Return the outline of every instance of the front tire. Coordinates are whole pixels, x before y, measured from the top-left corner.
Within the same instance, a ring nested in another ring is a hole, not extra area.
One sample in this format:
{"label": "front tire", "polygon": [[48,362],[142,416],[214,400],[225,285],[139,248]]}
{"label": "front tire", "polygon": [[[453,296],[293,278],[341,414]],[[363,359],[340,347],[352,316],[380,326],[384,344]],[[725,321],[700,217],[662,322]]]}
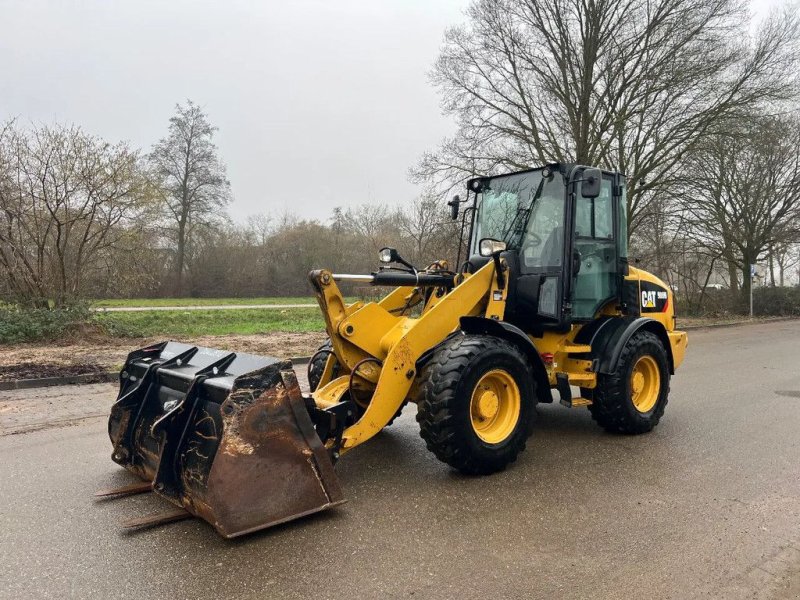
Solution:
{"label": "front tire", "polygon": [[338,377],[341,368],[333,353],[332,345],[329,339],[319,347],[317,351],[312,357],[308,365],[307,376],[310,391],[314,392],[319,385],[329,357],[334,355],[334,361],[332,373],[333,378]]}
{"label": "front tire", "polygon": [[627,342],[620,356],[616,371],[613,375],[598,375],[597,386],[593,390],[592,402],[589,409],[594,420],[610,433],[639,434],[649,432],[657,425],[664,413],[668,401],[670,374],[667,353],[660,339],[653,332],[641,331],[634,334]]}
{"label": "front tire", "polygon": [[427,446],[439,459],[465,474],[484,475],[500,471],[513,462],[524,448],[533,426],[536,399],[534,383],[530,368],[524,356],[509,342],[495,337],[476,335],[459,335],[442,344],[420,372],[417,420],[420,426],[420,434]]}

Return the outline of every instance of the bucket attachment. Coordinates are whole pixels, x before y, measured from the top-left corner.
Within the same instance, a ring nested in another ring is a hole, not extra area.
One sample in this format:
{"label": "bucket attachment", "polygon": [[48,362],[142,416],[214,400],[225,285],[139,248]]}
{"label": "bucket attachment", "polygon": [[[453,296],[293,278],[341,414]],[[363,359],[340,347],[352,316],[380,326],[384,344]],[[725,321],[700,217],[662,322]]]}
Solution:
{"label": "bucket attachment", "polygon": [[221,535],[230,538],[275,525],[343,503],[343,495],[328,452],[316,432],[300,390],[290,361],[195,347],[177,342],[166,342],[130,353],[120,377],[120,391],[109,418],[109,434],[114,448],[111,459],[151,484],[154,492],[179,507],[210,522]]}

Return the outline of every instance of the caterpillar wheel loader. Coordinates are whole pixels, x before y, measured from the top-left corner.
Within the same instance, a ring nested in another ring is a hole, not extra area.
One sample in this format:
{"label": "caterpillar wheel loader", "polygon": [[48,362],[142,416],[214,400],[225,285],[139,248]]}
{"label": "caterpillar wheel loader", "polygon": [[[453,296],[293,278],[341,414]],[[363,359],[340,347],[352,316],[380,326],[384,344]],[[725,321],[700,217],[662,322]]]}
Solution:
{"label": "caterpillar wheel loader", "polygon": [[[390,247],[380,251],[381,268],[370,274],[336,274],[323,269],[308,274],[328,330],[329,340],[312,358],[308,368],[311,394],[302,394],[290,361],[165,342],[130,353],[120,376],[120,390],[109,419],[113,461],[137,475],[143,483],[97,492],[108,497],[151,491],[173,503],[174,509],[127,522],[131,528],[199,515],[225,537],[235,537],[338,505],[345,500],[333,466],[338,459],[382,431],[410,401],[416,404],[421,437],[437,458],[465,474],[485,475],[500,471],[516,459],[532,432],[536,403],[552,403],[555,389],[563,406],[588,409],[596,422],[611,433],[644,434],[657,425],[667,406],[670,376],[683,361],[688,335],[676,329],[673,294],[661,280],[628,264],[624,175],[579,165],[553,164],[535,170],[468,180],[466,200],[456,197],[449,203],[455,220],[461,214],[462,237],[468,228],[468,257],[454,272],[442,261],[418,270]],[[346,302],[338,284],[353,283],[393,287],[379,302]]]}

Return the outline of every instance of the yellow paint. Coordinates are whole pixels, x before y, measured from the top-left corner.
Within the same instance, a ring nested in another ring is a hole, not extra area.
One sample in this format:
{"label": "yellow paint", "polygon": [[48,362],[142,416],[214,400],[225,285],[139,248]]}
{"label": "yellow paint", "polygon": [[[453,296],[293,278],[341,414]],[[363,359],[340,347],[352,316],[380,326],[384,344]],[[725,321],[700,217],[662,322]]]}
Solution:
{"label": "yellow paint", "polygon": [[[643,313],[643,316],[653,319],[662,323],[668,332],[675,330],[674,305],[674,295],[668,284],[663,281],[651,273],[633,267],[629,267],[629,275],[625,278],[628,280],[651,282],[667,290],[668,298],[668,304],[666,312],[651,312]],[[640,302],[641,295],[637,293],[637,302]]]}
{"label": "yellow paint", "polygon": [[[346,451],[372,437],[386,425],[406,398],[416,375],[416,362],[423,353],[435,346],[459,327],[460,316],[483,314],[494,275],[494,264],[490,263],[468,277],[464,277],[452,291],[426,306],[420,318],[394,316],[385,308],[399,305],[400,293],[384,305],[371,304],[345,307],[339,290],[329,273],[322,271],[317,280],[322,291],[318,297],[335,352],[348,373],[362,357],[373,356],[383,361],[370,403],[359,421],[344,431],[342,451]],[[312,394],[318,404],[328,406],[342,397],[342,385],[340,377]],[[364,383],[365,378],[355,377]]]}
{"label": "yellow paint", "polygon": [[[364,307],[363,303],[359,302],[346,306],[343,297],[330,272],[322,270],[317,276],[317,282],[321,291],[316,294],[322,315],[326,323],[326,329],[329,333],[338,331],[339,324],[346,318]],[[330,335],[333,350],[344,372],[350,372],[359,361],[370,356],[367,352],[351,343],[340,335]]]}
{"label": "yellow paint", "polygon": [[470,404],[470,418],[473,429],[480,439],[489,444],[498,444],[506,440],[514,431],[518,423],[521,411],[521,394],[517,383],[509,373],[501,369],[494,369],[484,374],[477,383],[472,394]]}
{"label": "yellow paint", "polygon": [[570,354],[583,354],[591,351],[591,346],[573,343],[574,338],[580,330],[580,326],[574,325],[568,332],[556,332],[548,331],[544,333],[542,337],[530,337],[540,354],[548,353],[553,355],[553,366],[547,368],[548,379],[551,387],[556,387],[557,373],[566,373],[572,385],[589,388],[594,388],[596,384],[596,373],[587,372],[591,367],[591,361],[570,358]]}
{"label": "yellow paint", "polygon": [[389,312],[379,304],[369,303],[341,321],[337,330],[338,336],[350,343],[365,351],[369,355],[382,360],[386,355],[386,351],[381,348],[380,339],[374,333],[389,330],[408,318],[397,316]]}
{"label": "yellow paint", "polygon": [[505,307],[508,289],[508,283],[507,266],[505,260],[501,260],[501,267],[504,271],[505,277],[504,285],[502,289],[499,287],[496,276],[492,277],[492,282],[484,317],[499,321],[503,320],[505,312]]}
{"label": "yellow paint", "polygon": [[[627,280],[644,281],[655,283],[667,290],[668,298],[667,310],[663,312],[647,312],[642,315],[653,319],[661,323],[667,331],[673,358],[673,363],[675,370],[679,367],[683,360],[688,342],[688,337],[686,332],[676,330],[675,305],[675,301],[674,294],[668,284],[663,281],[651,273],[630,266]],[[640,298],[639,293],[636,298]]]}
{"label": "yellow paint", "polygon": [[561,370],[559,371],[564,372],[568,375],[569,383],[574,386],[593,389],[596,385],[596,373],[591,372],[592,362],[591,360],[568,358],[564,360]]}
{"label": "yellow paint", "polygon": [[417,294],[417,293],[414,287],[404,286],[395,288],[388,294],[381,299],[378,303],[381,307],[387,311],[400,311],[407,305],[413,304],[414,298]]}
{"label": "yellow paint", "polygon": [[576,398],[573,397],[570,402],[569,407],[572,408],[587,407],[592,405],[592,400],[585,398],[580,397]]}
{"label": "yellow paint", "polygon": [[349,383],[349,375],[343,375],[329,382],[323,386],[322,383],[313,394],[314,400],[317,406],[321,408],[326,408],[340,402],[344,394],[347,392]]}
{"label": "yellow paint", "polygon": [[676,370],[683,361],[687,346],[688,346],[688,337],[686,332],[682,331],[670,331],[668,334],[672,350],[674,367]]}
{"label": "yellow paint", "polygon": [[636,409],[642,413],[646,413],[652,410],[657,403],[660,391],[660,381],[661,377],[659,368],[655,359],[649,355],[645,355],[640,357],[634,365],[630,379],[631,399]]}

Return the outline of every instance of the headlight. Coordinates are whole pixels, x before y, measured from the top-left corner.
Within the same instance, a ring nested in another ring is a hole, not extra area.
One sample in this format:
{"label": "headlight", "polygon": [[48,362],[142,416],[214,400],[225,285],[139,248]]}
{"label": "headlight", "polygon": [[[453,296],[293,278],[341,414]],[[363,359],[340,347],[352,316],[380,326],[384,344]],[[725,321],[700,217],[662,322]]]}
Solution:
{"label": "headlight", "polygon": [[379,258],[380,262],[385,263],[390,263],[395,262],[397,256],[397,252],[394,248],[384,247],[379,252]]}

